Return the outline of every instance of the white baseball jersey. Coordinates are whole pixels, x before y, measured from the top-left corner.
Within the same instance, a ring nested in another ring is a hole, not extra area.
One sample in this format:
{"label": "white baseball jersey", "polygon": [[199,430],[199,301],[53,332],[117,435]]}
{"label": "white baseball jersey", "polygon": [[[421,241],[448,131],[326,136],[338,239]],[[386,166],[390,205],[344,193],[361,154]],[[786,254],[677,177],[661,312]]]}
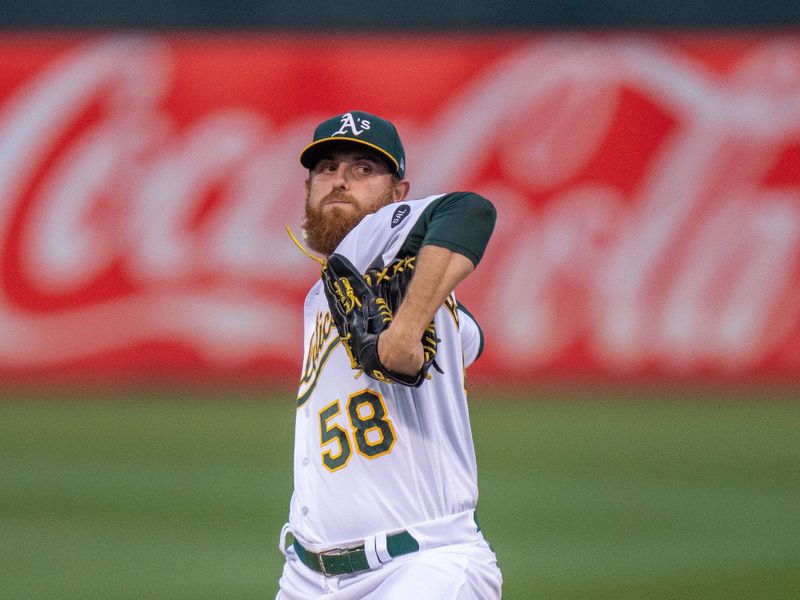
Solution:
{"label": "white baseball jersey", "polygon": [[[482,333],[473,318],[458,306],[453,295],[437,312],[434,319],[439,341],[436,360],[444,375],[431,368],[431,377],[418,388],[379,382],[352,369],[331,317],[321,280],[311,288],[304,305],[305,330],[303,368],[297,403],[294,455],[294,491],[291,502],[290,525],[297,540],[311,548],[337,547],[377,533],[401,529],[424,522],[438,521],[475,508],[478,496],[476,463],[465,392],[465,368],[478,357],[482,347]],[[425,235],[425,225],[421,219],[427,208],[445,196],[441,195],[391,204],[366,217],[346,237],[336,249],[363,273],[379,255],[386,265]],[[425,244],[438,241],[425,238]]]}

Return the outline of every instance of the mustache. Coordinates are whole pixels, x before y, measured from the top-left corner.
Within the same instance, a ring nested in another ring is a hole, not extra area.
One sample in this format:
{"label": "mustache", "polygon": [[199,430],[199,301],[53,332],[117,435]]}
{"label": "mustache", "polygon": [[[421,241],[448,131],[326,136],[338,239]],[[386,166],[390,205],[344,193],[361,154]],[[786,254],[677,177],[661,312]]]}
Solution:
{"label": "mustache", "polygon": [[357,200],[353,197],[348,194],[334,191],[326,195],[320,202],[320,207],[334,202],[344,202],[355,205]]}

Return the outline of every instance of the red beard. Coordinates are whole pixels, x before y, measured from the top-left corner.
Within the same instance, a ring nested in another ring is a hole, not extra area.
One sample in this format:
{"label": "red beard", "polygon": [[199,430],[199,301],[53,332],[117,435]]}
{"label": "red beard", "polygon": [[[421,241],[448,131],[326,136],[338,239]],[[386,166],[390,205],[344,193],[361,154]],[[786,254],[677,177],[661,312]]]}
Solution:
{"label": "red beard", "polygon": [[[359,208],[357,202],[352,198],[343,194],[330,194],[324,198],[319,207],[313,209],[306,198],[305,206],[305,217],[303,227],[305,232],[307,245],[313,250],[325,256],[332,254],[343,239],[366,215],[372,213],[392,201],[392,193],[389,189],[386,195],[369,209]],[[346,209],[336,206],[328,208],[323,215],[324,203],[333,198],[350,203],[355,210]]]}
{"label": "red beard", "polygon": [[304,228],[306,235],[306,242],[310,248],[326,256],[332,254],[341,241],[353,227],[357,225],[365,215],[335,206],[327,211],[327,215],[323,216],[322,212],[319,208],[313,209],[306,205]]}

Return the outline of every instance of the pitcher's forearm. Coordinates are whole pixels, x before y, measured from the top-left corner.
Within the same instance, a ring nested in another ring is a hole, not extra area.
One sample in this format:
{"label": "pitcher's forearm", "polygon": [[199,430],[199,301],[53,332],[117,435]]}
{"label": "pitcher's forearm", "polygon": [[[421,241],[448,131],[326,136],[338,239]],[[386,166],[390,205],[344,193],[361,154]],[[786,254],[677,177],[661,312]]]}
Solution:
{"label": "pitcher's forearm", "polygon": [[400,308],[395,316],[392,326],[402,330],[409,338],[419,340],[428,324],[453,290],[474,270],[474,266],[468,258],[460,254],[439,246],[428,245],[422,247],[416,261],[414,275]]}
{"label": "pitcher's forearm", "polygon": [[379,340],[379,355],[384,366],[393,371],[405,374],[412,374],[418,372],[422,365],[423,355],[421,340],[423,333],[435,314],[458,284],[466,278],[474,269],[473,263],[464,256],[442,247],[428,245],[421,249],[416,261],[414,276],[410,284],[405,297],[389,328],[382,333]]}

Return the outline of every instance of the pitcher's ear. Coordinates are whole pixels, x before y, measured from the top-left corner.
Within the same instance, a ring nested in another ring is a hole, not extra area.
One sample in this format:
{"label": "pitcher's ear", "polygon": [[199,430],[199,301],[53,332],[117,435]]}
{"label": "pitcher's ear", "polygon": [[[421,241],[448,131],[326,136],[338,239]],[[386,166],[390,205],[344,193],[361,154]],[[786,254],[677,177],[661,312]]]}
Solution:
{"label": "pitcher's ear", "polygon": [[408,195],[410,188],[410,182],[407,180],[401,180],[395,184],[393,191],[393,197],[394,201],[400,201],[405,199]]}

